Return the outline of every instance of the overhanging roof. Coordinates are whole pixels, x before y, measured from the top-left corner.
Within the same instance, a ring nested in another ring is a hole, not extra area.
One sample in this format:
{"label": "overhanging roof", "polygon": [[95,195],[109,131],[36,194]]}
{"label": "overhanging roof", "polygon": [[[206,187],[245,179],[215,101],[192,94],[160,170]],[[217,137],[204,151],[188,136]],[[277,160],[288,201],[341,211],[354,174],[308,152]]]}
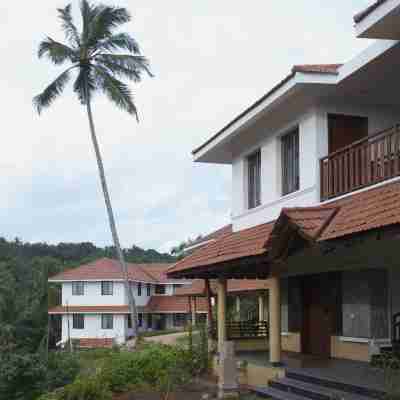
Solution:
{"label": "overhanging roof", "polygon": [[288,229],[296,232],[300,238],[307,242],[312,243],[324,242],[340,238],[345,238],[359,233],[394,225],[400,224],[400,181],[390,183],[354,194],[341,199],[317,207],[289,208],[283,210],[280,218],[276,221],[233,233],[220,239],[215,242],[200,249],[176,264],[167,274],[171,276],[197,278],[211,278],[224,277],[228,279],[252,277],[267,279],[270,273],[270,262],[282,255],[281,242],[285,243],[285,233]]}

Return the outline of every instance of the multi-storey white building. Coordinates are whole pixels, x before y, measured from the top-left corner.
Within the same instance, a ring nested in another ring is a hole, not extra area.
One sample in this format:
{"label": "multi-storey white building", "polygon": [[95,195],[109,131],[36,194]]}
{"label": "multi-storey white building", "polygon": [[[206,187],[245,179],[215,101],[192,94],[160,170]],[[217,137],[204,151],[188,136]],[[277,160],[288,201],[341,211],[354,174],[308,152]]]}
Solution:
{"label": "multi-storey white building", "polygon": [[[72,339],[79,339],[81,345],[86,347],[110,345],[114,342],[121,344],[132,335],[127,296],[119,262],[104,258],[89,264],[65,271],[49,279],[49,283],[58,283],[62,285],[62,298],[61,305],[48,310],[50,315],[61,315],[61,342],[65,343]],[[166,279],[166,271],[172,264],[128,264],[130,282],[138,312],[138,324],[140,330],[166,329],[183,327],[195,313],[205,316],[206,312],[205,301],[200,299],[196,305],[189,304],[188,298],[174,295],[177,288],[190,285],[190,281]]]}

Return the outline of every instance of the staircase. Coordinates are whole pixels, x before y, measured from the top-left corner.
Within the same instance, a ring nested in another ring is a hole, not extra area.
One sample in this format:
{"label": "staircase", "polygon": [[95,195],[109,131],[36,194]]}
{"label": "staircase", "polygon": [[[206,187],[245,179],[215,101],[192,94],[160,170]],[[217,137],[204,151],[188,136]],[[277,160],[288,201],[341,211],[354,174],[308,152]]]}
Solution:
{"label": "staircase", "polygon": [[383,399],[386,394],[382,391],[341,382],[299,372],[292,372],[288,371],[285,378],[271,380],[269,387],[253,387],[251,391],[261,397],[279,400],[362,400]]}

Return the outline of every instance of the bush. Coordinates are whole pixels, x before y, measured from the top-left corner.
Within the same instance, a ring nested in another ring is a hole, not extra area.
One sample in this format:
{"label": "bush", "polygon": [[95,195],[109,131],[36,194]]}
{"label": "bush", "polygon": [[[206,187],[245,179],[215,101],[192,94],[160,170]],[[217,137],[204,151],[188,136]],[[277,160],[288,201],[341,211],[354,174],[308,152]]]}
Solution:
{"label": "bush", "polygon": [[60,352],[53,352],[49,354],[46,373],[47,377],[46,382],[47,390],[51,391],[55,389],[66,385],[72,382],[76,378],[79,373],[80,369],[80,364],[78,355],[76,353]]}
{"label": "bush", "polygon": [[144,389],[150,387],[159,391],[163,391],[175,386],[186,383],[190,380],[190,372],[191,368],[186,367],[189,359],[187,352],[180,348],[158,344],[148,344],[139,352],[121,352],[113,354],[110,359],[104,367],[101,373],[103,381],[108,383],[112,391],[119,392],[124,391],[131,387]]}
{"label": "bush", "polygon": [[112,394],[107,383],[102,381],[101,377],[97,375],[90,377],[78,378],[72,383],[64,387],[64,388],[60,393],[58,398],[61,400],[112,400]]}

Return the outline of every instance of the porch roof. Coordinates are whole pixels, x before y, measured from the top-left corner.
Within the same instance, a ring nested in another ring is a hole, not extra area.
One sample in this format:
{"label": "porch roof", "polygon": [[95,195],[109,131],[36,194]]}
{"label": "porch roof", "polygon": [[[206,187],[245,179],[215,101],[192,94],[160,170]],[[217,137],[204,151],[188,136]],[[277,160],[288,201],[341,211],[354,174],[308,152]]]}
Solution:
{"label": "porch roof", "polygon": [[[232,279],[227,281],[227,289],[228,293],[235,293],[235,294],[255,291],[262,290],[268,290],[269,284],[267,280],[258,279]],[[190,286],[180,288],[176,290],[175,294],[178,296],[206,296],[206,292],[205,281],[202,279],[195,279]],[[213,280],[210,284],[211,291],[213,296],[217,293],[216,283]]]}
{"label": "porch roof", "polygon": [[283,209],[278,220],[227,235],[212,243],[203,247],[179,262],[169,269],[168,275],[174,277],[207,278],[225,277],[229,279],[234,278],[257,277],[266,279],[269,275],[270,263],[285,251],[279,246],[289,246],[285,238],[288,231],[295,231],[305,240],[315,243],[344,237],[400,223],[400,182],[397,181],[350,195],[344,198],[316,207],[294,208]]}

